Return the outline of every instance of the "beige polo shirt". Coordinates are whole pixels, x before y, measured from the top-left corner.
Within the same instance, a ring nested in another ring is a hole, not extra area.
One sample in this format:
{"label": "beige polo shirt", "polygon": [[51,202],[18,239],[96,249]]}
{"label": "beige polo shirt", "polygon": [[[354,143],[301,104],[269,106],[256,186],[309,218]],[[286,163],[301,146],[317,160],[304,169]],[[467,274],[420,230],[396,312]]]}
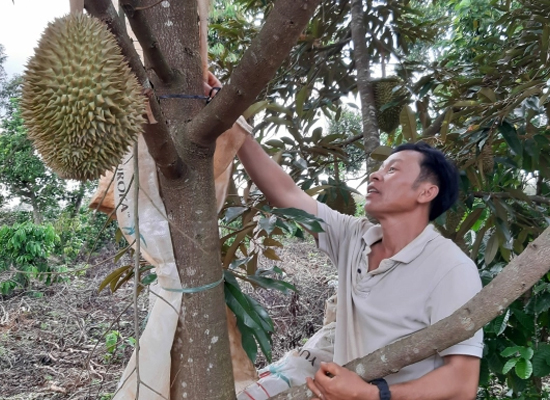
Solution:
{"label": "beige polo shirt", "polygon": [[[482,287],[478,271],[472,260],[467,256],[450,240],[444,238],[430,225],[415,239],[393,257],[383,260],[375,271],[368,272],[368,256],[371,245],[382,238],[382,228],[378,225],[374,225],[365,218],[350,217],[339,213],[318,202],[318,216],[323,219],[325,232],[319,234],[318,245],[321,250],[327,253],[338,269],[338,289],[334,362],[342,365],[352,360],[366,355],[447,317],[473,297]],[[459,354],[481,357],[483,348],[483,334],[481,330],[472,338],[443,351],[425,360],[404,368],[399,372],[385,377],[390,385],[416,379],[443,365],[443,356]]]}

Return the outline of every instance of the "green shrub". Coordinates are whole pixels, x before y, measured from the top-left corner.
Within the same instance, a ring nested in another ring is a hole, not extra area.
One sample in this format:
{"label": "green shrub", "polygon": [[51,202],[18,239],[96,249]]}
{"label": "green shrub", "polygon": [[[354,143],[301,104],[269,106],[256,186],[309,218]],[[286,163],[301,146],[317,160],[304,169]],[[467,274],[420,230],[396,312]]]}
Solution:
{"label": "green shrub", "polygon": [[26,288],[29,284],[31,279],[38,279],[50,284],[60,279],[57,269],[49,265],[48,258],[58,242],[59,238],[51,224],[38,225],[28,222],[15,224],[11,226],[1,226],[0,231],[0,293],[6,295],[10,293],[17,287]]}

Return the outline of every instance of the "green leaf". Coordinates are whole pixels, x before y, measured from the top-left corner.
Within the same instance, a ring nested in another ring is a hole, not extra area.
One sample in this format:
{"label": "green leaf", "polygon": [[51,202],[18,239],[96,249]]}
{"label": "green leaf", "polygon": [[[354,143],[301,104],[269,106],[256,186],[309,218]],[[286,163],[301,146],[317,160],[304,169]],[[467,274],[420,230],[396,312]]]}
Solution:
{"label": "green leaf", "polygon": [[321,222],[325,222],[323,220],[317,217],[302,210],[294,208],[280,208],[272,210],[272,214],[284,217],[289,218],[303,226],[308,230],[315,233],[324,232],[324,230],[321,225]]}
{"label": "green leaf", "polygon": [[403,136],[409,141],[415,141],[417,136],[416,117],[411,107],[407,105],[401,110],[400,116],[400,121],[402,128]]}
{"label": "green leaf", "polygon": [[107,285],[111,285],[113,289],[116,285],[122,274],[133,268],[133,266],[131,265],[126,265],[119,268],[118,268],[109,274],[101,283],[98,289],[98,292],[101,292]]}
{"label": "green leaf", "polygon": [[445,142],[446,140],[450,125],[451,122],[453,118],[453,108],[449,107],[446,112],[444,119],[441,126],[440,133],[441,139]]}
{"label": "green leaf", "polygon": [[151,284],[152,283],[157,280],[157,274],[155,273],[150,273],[141,280],[141,283],[146,286]]}
{"label": "green leaf", "polygon": [[496,96],[494,92],[491,88],[487,87],[483,87],[477,92],[491,102],[497,102],[497,100]]}
{"label": "green leaf", "polygon": [[488,265],[493,261],[496,255],[499,248],[498,238],[497,237],[496,233],[493,233],[489,239],[487,243],[487,244],[485,252],[485,264]]}
{"label": "green leaf", "polygon": [[519,346],[511,346],[513,347],[508,347],[503,350],[500,354],[504,357],[509,357],[520,353],[521,347]]}
{"label": "green leaf", "polygon": [[516,129],[506,121],[503,121],[498,127],[499,132],[501,133],[504,139],[511,149],[516,155],[521,155],[523,151],[522,145],[518,137]]}
{"label": "green leaf", "polygon": [[532,359],[533,368],[533,372],[534,376],[539,377],[544,377],[550,375],[550,344],[539,344]]}
{"label": "green leaf", "polygon": [[285,143],[280,140],[276,139],[272,139],[267,141],[266,140],[265,144],[271,146],[271,147],[282,148],[284,149],[285,147]]}
{"label": "green leaf", "polygon": [[515,365],[515,371],[518,376],[522,379],[527,379],[532,375],[533,371],[533,366],[530,360],[528,360],[524,358],[520,358]]}
{"label": "green leaf", "polygon": [[266,100],[262,100],[253,104],[247,108],[242,115],[247,120],[259,112],[267,108],[268,103],[270,102]]}
{"label": "green leaf", "polygon": [[280,280],[265,277],[261,277],[256,275],[249,275],[247,278],[251,281],[262,287],[266,289],[272,289],[277,290],[285,294],[289,294],[292,292],[296,292],[297,290],[295,286],[287,282]]}
{"label": "green leaf", "polygon": [[512,358],[506,362],[502,370],[503,375],[504,374],[507,374],[516,364],[518,362],[519,358]]}
{"label": "green leaf", "polygon": [[494,323],[494,333],[498,336],[499,336],[505,331],[511,313],[509,308],[505,313],[495,318]]}
{"label": "green leaf", "polygon": [[248,208],[246,207],[231,207],[226,210],[224,218],[226,224],[231,222],[244,213]]}
{"label": "green leaf", "polygon": [[380,146],[373,150],[373,151],[370,155],[372,159],[379,161],[383,161],[387,159],[391,154],[391,152],[394,150],[390,147],[386,146]]}
{"label": "green leaf", "polygon": [[520,347],[519,352],[522,358],[529,360],[533,357],[534,351],[531,347]]}
{"label": "green leaf", "polygon": [[304,104],[309,92],[309,89],[307,85],[306,85],[299,91],[296,97],[296,112],[299,117],[302,117]]}
{"label": "green leaf", "polygon": [[267,217],[263,216],[262,216],[257,225],[269,235],[272,233],[274,228],[275,228],[276,222],[276,218],[272,216]]}
{"label": "green leaf", "polygon": [[257,355],[257,351],[258,349],[257,344],[254,338],[254,331],[246,326],[241,320],[237,319],[237,325],[239,330],[241,334],[241,342],[244,349],[249,359],[254,363],[255,363]]}

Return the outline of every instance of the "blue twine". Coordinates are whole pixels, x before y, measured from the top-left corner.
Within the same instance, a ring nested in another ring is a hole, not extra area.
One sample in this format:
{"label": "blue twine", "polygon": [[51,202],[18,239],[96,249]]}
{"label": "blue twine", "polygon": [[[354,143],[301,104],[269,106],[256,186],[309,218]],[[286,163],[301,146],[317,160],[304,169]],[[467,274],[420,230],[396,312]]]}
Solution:
{"label": "blue twine", "polygon": [[165,291],[173,292],[189,294],[196,293],[212,289],[220,284],[224,281],[224,279],[223,274],[221,279],[213,283],[207,284],[199,287],[191,288],[166,288],[162,287],[162,289],[167,290]]}

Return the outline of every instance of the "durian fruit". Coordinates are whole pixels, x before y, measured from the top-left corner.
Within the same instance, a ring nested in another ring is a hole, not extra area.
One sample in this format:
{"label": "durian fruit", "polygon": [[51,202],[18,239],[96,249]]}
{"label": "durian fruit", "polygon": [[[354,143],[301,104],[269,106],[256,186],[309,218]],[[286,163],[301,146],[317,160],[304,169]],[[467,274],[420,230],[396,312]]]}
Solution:
{"label": "durian fruit", "polygon": [[343,214],[351,215],[355,215],[356,211],[356,203],[350,191],[346,196],[338,189],[335,190],[331,190],[327,195],[326,203],[330,208],[339,212]]}
{"label": "durian fruit", "polygon": [[118,165],[130,146],[135,142],[144,122],[145,97],[141,95],[141,88],[122,55],[114,37],[103,23],[97,19],[80,13],[67,15],[50,23],[43,34],[33,57],[29,60],[25,74],[21,101],[22,115],[30,138],[46,164],[61,177],[86,181],[99,178],[104,172]]}
{"label": "durian fruit", "polygon": [[[390,133],[398,127],[400,122],[399,116],[406,102],[405,101],[401,101],[397,104],[381,111],[381,109],[384,105],[404,97],[408,97],[408,91],[402,86],[403,84],[401,80],[397,77],[389,77],[372,80],[375,101],[375,105],[377,113],[377,120],[379,128],[382,132]],[[398,87],[398,89],[393,90]]]}

